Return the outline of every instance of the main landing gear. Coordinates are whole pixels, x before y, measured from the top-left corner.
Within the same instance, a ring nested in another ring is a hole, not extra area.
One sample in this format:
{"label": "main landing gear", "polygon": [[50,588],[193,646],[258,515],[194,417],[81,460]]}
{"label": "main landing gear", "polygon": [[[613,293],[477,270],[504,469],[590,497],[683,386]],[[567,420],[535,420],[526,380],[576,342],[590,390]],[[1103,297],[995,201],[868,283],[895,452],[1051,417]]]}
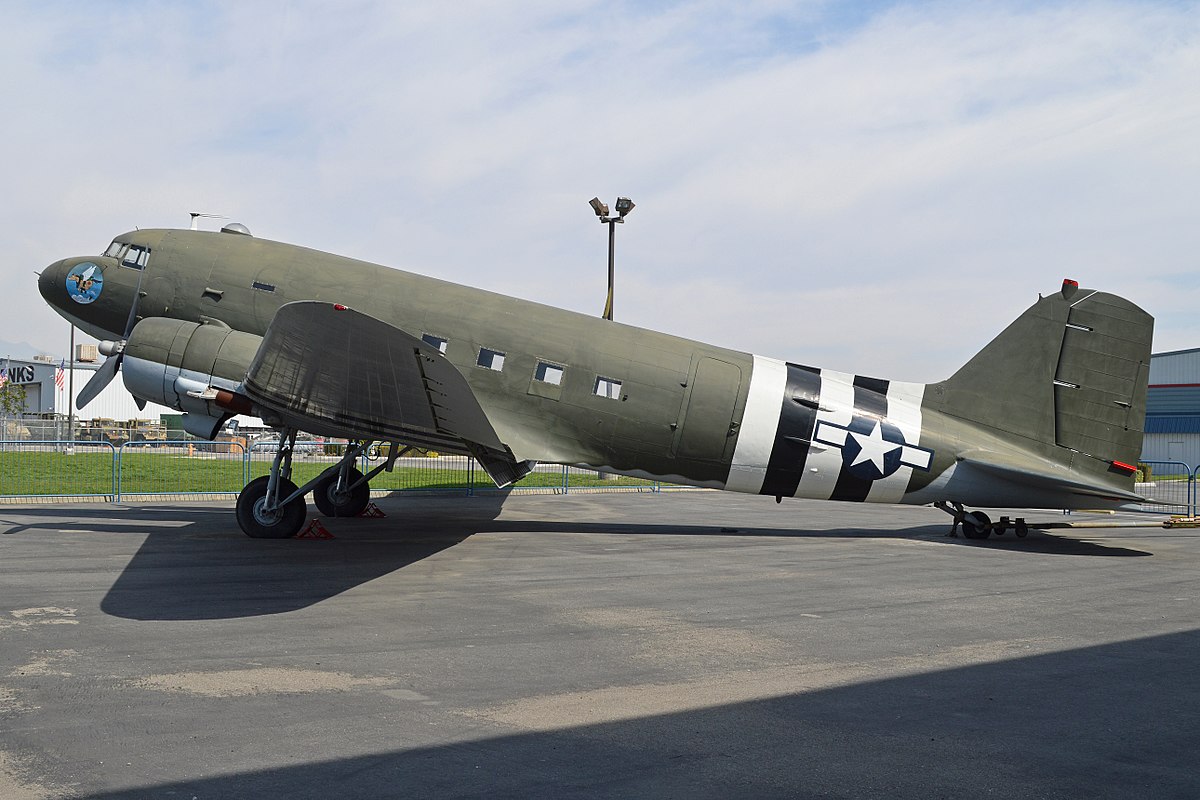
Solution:
{"label": "main landing gear", "polygon": [[255,538],[291,538],[303,527],[307,514],[305,495],[311,491],[316,505],[323,515],[334,517],[350,517],[359,515],[368,506],[370,495],[369,480],[382,471],[392,469],[396,459],[408,451],[392,446],[385,462],[364,475],[353,465],[373,443],[367,440],[351,443],[339,461],[299,488],[291,479],[293,450],[297,431],[286,427],[281,433],[280,444],[268,475],[256,479],[247,484],[239,495],[236,506],[238,524],[246,535]]}
{"label": "main landing gear", "polygon": [[1018,518],[1012,522],[1008,516],[1001,516],[998,522],[992,523],[989,517],[981,511],[965,511],[960,503],[949,504],[944,501],[937,501],[933,505],[951,515],[954,520],[948,536],[957,537],[958,528],[962,528],[963,536],[968,539],[987,539],[993,532],[998,536],[1003,535],[1011,528],[1017,537],[1024,538],[1028,533],[1028,526],[1024,518]]}

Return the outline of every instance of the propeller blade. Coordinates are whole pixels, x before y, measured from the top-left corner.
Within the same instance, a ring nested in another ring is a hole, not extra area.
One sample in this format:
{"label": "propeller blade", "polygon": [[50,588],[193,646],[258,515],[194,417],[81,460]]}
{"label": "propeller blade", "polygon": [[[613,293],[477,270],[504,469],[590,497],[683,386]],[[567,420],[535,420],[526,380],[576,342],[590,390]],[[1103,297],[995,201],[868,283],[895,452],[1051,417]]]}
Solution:
{"label": "propeller blade", "polygon": [[115,376],[118,370],[122,354],[118,353],[105,361],[80,392],[76,401],[76,409],[81,410],[99,395]]}
{"label": "propeller blade", "polygon": [[[124,348],[136,323],[138,306],[142,297],[141,286],[145,271],[145,266],[139,272],[133,300],[122,339],[116,342],[101,342],[99,348],[102,353],[109,356],[88,382],[78,396],[76,402],[76,408],[81,410],[99,395],[113,379],[119,370]],[[139,398],[134,398],[139,410],[144,410],[147,402]]]}
{"label": "propeller blade", "polygon": [[145,271],[145,266],[139,272],[133,300],[122,339],[128,340],[136,321],[136,316],[139,303],[142,295],[141,290],[141,286]]}

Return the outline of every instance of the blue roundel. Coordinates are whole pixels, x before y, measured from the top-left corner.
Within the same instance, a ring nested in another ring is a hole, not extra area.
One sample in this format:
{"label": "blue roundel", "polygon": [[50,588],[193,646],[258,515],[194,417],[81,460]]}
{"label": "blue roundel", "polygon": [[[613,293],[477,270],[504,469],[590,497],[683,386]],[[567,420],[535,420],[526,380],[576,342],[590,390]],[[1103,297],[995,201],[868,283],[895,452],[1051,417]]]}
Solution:
{"label": "blue roundel", "polygon": [[846,442],[841,451],[845,467],[850,474],[862,480],[874,481],[894,474],[902,464],[902,455],[905,439],[899,428],[890,422],[855,415],[847,429]]}
{"label": "blue roundel", "polygon": [[92,262],[82,262],[70,270],[66,277],[66,289],[70,297],[75,301],[81,304],[90,304],[98,298],[103,288],[103,275],[100,266]]}

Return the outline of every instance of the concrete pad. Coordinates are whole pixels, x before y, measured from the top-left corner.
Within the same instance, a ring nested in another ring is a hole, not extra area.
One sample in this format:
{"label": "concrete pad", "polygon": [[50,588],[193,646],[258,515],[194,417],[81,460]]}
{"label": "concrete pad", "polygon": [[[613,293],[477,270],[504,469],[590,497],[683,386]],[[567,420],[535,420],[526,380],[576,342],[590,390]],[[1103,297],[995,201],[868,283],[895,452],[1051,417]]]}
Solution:
{"label": "concrete pad", "polygon": [[[1200,531],[1120,528],[1032,531],[1027,539],[948,540],[949,518],[934,509],[788,501],[711,492],[630,493],[378,499],[386,519],[324,520],[335,540],[250,540],[238,531],[230,502],[0,506],[0,797],[799,797],[1191,797],[1200,795],[1194,743],[1200,740],[1200,693],[1191,677],[1200,656]],[[1056,512],[1028,512],[1030,523],[1064,521]]]}

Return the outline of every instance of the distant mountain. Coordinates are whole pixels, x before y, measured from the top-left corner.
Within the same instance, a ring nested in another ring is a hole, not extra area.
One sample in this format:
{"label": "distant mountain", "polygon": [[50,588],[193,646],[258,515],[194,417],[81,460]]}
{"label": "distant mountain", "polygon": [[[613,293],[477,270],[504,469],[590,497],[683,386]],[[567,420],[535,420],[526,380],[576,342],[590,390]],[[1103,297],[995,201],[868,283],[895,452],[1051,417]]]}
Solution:
{"label": "distant mountain", "polygon": [[[0,340],[0,359],[9,358],[28,360],[45,351],[43,351],[25,342],[12,342],[5,340]],[[60,355],[55,352],[54,356],[58,357]]]}

